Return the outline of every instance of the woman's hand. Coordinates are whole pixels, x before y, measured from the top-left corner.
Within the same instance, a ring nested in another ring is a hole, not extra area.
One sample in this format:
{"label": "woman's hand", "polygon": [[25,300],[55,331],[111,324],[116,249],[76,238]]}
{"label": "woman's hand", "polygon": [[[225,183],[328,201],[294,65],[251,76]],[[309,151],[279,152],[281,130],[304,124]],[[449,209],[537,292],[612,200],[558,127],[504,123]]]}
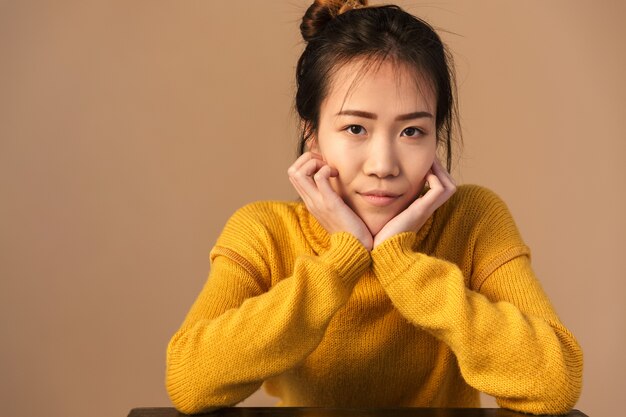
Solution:
{"label": "woman's hand", "polygon": [[326,164],[321,155],[311,152],[306,152],[298,158],[288,170],[289,179],[309,210],[322,226],[330,233],[345,231],[355,236],[368,250],[372,249],[374,241],[372,236],[362,219],[352,210],[332,188],[329,179],[338,176],[338,171]]}
{"label": "woman's hand", "polygon": [[426,177],[430,189],[423,195],[415,200],[411,205],[388,222],[375,236],[373,246],[374,248],[390,237],[403,232],[410,231],[416,232],[425,224],[427,220],[432,214],[438,208],[454,194],[456,190],[456,186],[453,179],[441,165],[436,157],[433,164]]}

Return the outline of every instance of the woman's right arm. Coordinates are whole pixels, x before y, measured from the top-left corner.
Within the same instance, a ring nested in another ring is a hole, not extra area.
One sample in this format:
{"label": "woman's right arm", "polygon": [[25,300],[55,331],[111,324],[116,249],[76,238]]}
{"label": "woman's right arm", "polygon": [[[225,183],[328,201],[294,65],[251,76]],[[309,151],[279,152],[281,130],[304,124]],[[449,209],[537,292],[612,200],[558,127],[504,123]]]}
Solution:
{"label": "woman's right arm", "polygon": [[332,317],[346,302],[358,277],[369,267],[371,260],[368,250],[349,232],[332,233],[330,249],[320,256],[299,256],[295,261],[292,275],[284,278],[268,289],[269,278],[263,270],[247,260],[255,257],[216,245],[211,256],[212,264],[209,278],[178,332],[171,339],[167,351],[166,387],[172,401],[179,411],[190,414],[236,404],[255,392],[265,380],[292,368],[305,358],[318,346]]}

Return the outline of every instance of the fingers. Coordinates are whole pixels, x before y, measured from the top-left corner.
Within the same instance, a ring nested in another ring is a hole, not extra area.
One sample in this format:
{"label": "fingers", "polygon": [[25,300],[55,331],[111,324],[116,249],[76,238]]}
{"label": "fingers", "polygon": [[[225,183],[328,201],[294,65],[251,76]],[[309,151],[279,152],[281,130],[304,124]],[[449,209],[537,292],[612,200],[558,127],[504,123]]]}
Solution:
{"label": "fingers", "polygon": [[323,157],[319,154],[312,152],[306,152],[296,159],[296,160],[288,170],[288,173],[290,176],[301,168],[305,164],[311,160],[315,159],[323,161]]}
{"label": "fingers", "polygon": [[437,158],[435,158],[432,169],[434,174],[439,178],[441,184],[447,189],[456,189],[456,184],[454,180],[450,174],[446,171]]}
{"label": "fingers", "polygon": [[305,198],[304,194],[310,195],[316,193],[316,186],[312,177],[325,163],[320,159],[311,154],[307,155],[305,154],[298,158],[294,164],[289,168],[288,172],[289,178],[292,183],[301,196]]}
{"label": "fingers", "polygon": [[327,164],[319,154],[308,152],[297,159],[288,170],[289,179],[305,204],[308,210],[329,233],[344,231],[351,233],[370,251],[373,244],[373,238],[365,224],[334,190],[331,185],[330,178],[339,176],[338,171]]}
{"label": "fingers", "polygon": [[[298,158],[288,169],[288,178],[300,196],[307,205],[308,206],[311,202],[310,194],[312,186],[310,176],[315,170],[315,166],[319,163],[315,161],[320,161],[322,160],[321,156],[312,152],[306,152]],[[302,168],[309,164],[304,170]]]}
{"label": "fingers", "polygon": [[330,199],[331,202],[335,202],[338,197],[330,185],[329,178],[338,176],[338,171],[330,166],[322,159],[321,155],[311,152],[307,152],[299,157],[288,170],[289,179],[308,207],[318,206],[321,200]]}
{"label": "fingers", "polygon": [[456,186],[454,181],[438,160],[435,159],[431,168],[426,175],[425,179],[428,183],[429,187],[428,191],[420,197],[410,206],[416,219],[425,216],[429,216],[456,192]]}
{"label": "fingers", "polygon": [[[307,176],[311,176],[323,166],[328,164],[324,160],[321,155],[311,152],[306,152],[298,158],[288,170],[288,174],[290,178],[294,177],[294,178]],[[338,172],[335,168],[331,168],[331,176],[338,176]]]}
{"label": "fingers", "polygon": [[442,166],[438,159],[435,159],[431,168],[426,176],[430,189],[425,195],[434,200],[442,200],[441,203],[448,199],[456,190],[456,185],[453,179],[447,171]]}
{"label": "fingers", "polygon": [[329,180],[327,179],[330,178],[330,174],[331,170],[329,166],[328,165],[324,165],[318,169],[314,174],[312,178],[318,188],[319,188],[321,183],[322,185]]}

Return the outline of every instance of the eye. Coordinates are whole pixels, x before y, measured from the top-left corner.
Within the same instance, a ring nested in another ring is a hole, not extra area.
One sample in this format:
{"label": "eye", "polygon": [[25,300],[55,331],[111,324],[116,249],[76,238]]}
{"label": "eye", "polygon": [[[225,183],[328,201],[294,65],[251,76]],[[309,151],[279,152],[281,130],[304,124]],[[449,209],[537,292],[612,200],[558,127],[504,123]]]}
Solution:
{"label": "eye", "polygon": [[366,133],[366,132],[363,126],[357,125],[350,125],[343,129],[347,131],[351,134],[356,135],[362,135]]}
{"label": "eye", "polygon": [[402,133],[402,136],[413,137],[419,137],[425,134],[421,129],[414,127],[410,127],[405,129],[404,129]]}

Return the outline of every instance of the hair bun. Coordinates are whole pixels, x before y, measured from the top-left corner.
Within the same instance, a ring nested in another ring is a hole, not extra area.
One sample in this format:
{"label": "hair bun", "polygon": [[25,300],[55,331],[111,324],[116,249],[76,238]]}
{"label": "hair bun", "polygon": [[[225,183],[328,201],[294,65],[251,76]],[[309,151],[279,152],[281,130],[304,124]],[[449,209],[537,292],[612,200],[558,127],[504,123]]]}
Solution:
{"label": "hair bun", "polygon": [[308,8],[303,17],[301,22],[300,29],[303,39],[308,42],[316,37],[333,18],[349,10],[366,7],[368,2],[367,0],[315,0],[313,4]]}

